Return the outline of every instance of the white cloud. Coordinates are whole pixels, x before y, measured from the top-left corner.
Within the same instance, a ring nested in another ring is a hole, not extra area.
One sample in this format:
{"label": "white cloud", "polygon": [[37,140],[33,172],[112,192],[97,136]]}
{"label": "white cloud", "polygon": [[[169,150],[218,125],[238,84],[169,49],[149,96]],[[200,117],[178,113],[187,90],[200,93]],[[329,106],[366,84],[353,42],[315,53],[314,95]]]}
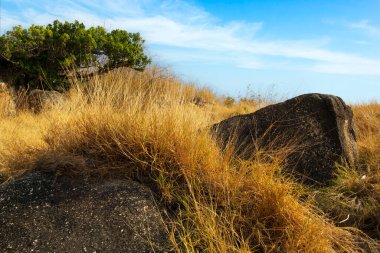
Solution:
{"label": "white cloud", "polygon": [[1,18],[0,23],[0,34],[2,34],[11,29],[13,26],[20,25],[24,26],[28,24],[29,23],[24,22],[21,20],[20,20],[18,16],[14,15],[3,9],[0,9],[0,13]]}
{"label": "white cloud", "polygon": [[372,36],[379,37],[380,39],[380,28],[374,26],[370,24],[369,20],[368,20],[364,19],[366,20],[361,20],[357,22],[355,22],[349,23],[349,27],[351,28],[360,30]]}
{"label": "white cloud", "polygon": [[[333,73],[380,75],[380,60],[368,58],[350,53],[337,52],[327,49],[330,42],[329,38],[317,38],[313,40],[265,40],[260,38],[260,31],[266,28],[262,21],[252,23],[237,21],[226,23],[221,22],[201,8],[178,0],[168,0],[164,1],[152,0],[118,0],[114,1],[86,0],[64,0],[57,2],[42,0],[37,4],[31,0],[21,2],[19,6],[25,6],[22,11],[17,13],[3,12],[2,21],[13,25],[17,23],[24,24],[38,23],[45,24],[57,19],[72,21],[76,19],[81,21],[90,26],[101,25],[109,29],[125,29],[132,32],[140,32],[150,46],[154,46],[160,58],[179,59],[208,62],[223,61],[232,63],[239,67],[250,68],[285,68],[290,69],[299,68],[303,71],[306,67],[300,67],[300,62],[307,62],[307,67],[310,71]],[[367,20],[350,24],[352,28],[363,30],[374,35],[380,33],[378,28],[371,26]],[[171,50],[160,51],[160,47],[170,47]],[[287,67],[283,64],[285,58]],[[193,50],[190,54],[187,50]]]}
{"label": "white cloud", "polygon": [[378,60],[377,62],[364,64],[350,63],[343,63],[339,64],[335,63],[326,63],[316,64],[313,68],[314,71],[318,72],[329,73],[342,74],[359,75],[365,73],[365,74],[374,75],[379,75],[380,62]]}
{"label": "white cloud", "polygon": [[357,41],[352,41],[356,44],[363,45],[367,45],[371,44],[371,43],[365,40],[355,40]]}

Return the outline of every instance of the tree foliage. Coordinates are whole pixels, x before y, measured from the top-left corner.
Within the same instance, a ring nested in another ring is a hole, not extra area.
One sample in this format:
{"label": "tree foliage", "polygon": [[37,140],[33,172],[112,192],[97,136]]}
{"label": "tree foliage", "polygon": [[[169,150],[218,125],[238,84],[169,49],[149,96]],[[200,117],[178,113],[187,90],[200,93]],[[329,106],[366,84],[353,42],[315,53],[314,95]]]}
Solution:
{"label": "tree foliage", "polygon": [[17,25],[0,37],[0,75],[6,75],[5,71],[13,70],[13,73],[17,73],[18,78],[16,86],[27,86],[43,88],[47,89],[56,87],[63,84],[67,79],[67,70],[74,70],[75,75],[85,72],[100,72],[120,67],[130,67],[137,70],[143,70],[150,61],[149,57],[145,55],[143,46],[144,42],[139,33],[129,33],[124,30],[114,30],[107,32],[105,28],[99,26],[86,29],[85,25],[77,21],[73,23],[67,22],[62,23],[57,20],[45,26],[33,25],[26,29]]}

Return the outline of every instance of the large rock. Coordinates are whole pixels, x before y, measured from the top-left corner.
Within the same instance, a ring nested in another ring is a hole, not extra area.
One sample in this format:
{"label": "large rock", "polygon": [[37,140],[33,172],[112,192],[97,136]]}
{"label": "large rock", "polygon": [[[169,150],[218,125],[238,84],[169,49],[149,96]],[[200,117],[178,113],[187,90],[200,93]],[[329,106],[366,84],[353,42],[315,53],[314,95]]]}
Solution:
{"label": "large rock", "polygon": [[40,112],[43,108],[47,109],[61,106],[64,103],[65,99],[64,95],[56,91],[51,91],[36,89],[34,89],[29,92],[27,96],[27,102],[29,109],[30,109],[36,113]]}
{"label": "large rock", "polygon": [[341,98],[332,95],[316,94],[306,94],[288,100],[284,102],[268,106],[250,114],[236,116],[225,120],[213,126],[212,130],[221,141],[223,148],[230,142],[235,148],[235,153],[244,159],[250,159],[252,155],[257,149],[272,150],[277,150],[287,147],[291,148],[285,162],[287,170],[306,182],[327,184],[333,179],[336,168],[335,163],[346,162],[351,166],[355,166],[358,158],[352,111]]}
{"label": "large rock", "polygon": [[154,199],[150,190],[144,186],[136,182],[128,180],[104,180],[100,182],[93,179],[75,179],[62,176],[56,176],[50,173],[34,172],[15,181],[0,185],[0,246],[1,252],[134,252],[170,252],[170,245],[168,236],[165,226],[164,210]]}

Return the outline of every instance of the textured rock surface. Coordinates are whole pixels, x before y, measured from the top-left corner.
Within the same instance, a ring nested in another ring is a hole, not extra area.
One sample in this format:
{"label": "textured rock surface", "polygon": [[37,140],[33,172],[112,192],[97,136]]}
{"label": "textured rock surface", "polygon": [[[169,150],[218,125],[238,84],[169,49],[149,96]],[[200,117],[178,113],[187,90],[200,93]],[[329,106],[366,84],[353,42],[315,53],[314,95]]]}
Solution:
{"label": "textured rock surface", "polygon": [[334,176],[336,162],[341,162],[343,158],[350,166],[355,166],[357,159],[356,139],[352,111],[341,98],[332,95],[316,94],[305,94],[280,103],[268,106],[251,114],[235,116],[212,126],[212,130],[221,141],[224,149],[229,142],[234,145],[236,153],[244,159],[249,159],[258,148],[265,149],[278,149],[288,146],[297,147],[287,156],[286,163],[287,169],[308,182],[328,183]]}
{"label": "textured rock surface", "polygon": [[37,113],[41,111],[43,107],[44,108],[50,108],[59,106],[64,103],[65,98],[64,95],[56,91],[48,91],[36,89],[34,89],[27,95],[27,99],[28,107],[33,111]]}
{"label": "textured rock surface", "polygon": [[0,246],[1,252],[134,252],[170,252],[170,245],[163,219],[163,209],[156,204],[149,189],[135,182],[126,180],[107,180],[100,183],[92,179],[75,180],[63,176],[57,177],[52,174],[37,172],[25,176],[15,181],[0,185]]}

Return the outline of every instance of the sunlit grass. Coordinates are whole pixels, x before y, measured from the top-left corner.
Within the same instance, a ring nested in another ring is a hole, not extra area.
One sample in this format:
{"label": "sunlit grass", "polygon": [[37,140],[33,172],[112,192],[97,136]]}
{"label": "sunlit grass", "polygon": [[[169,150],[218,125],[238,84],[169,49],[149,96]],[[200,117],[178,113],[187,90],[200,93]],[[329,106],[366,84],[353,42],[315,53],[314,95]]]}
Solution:
{"label": "sunlit grass", "polygon": [[[365,239],[358,230],[337,227],[309,201],[301,201],[302,187],[283,175],[281,165],[283,154],[271,152],[271,160],[265,159],[265,153],[257,152],[253,161],[242,161],[233,156],[233,150],[229,149],[222,153],[209,131],[209,127],[214,123],[232,115],[251,112],[259,108],[251,101],[242,101],[227,105],[211,91],[183,83],[166,71],[156,66],[142,73],[126,69],[111,72],[88,81],[74,80],[73,87],[68,96],[69,102],[62,107],[45,110],[37,115],[24,111],[13,117],[1,117],[0,122],[0,174],[3,181],[36,170],[49,170],[72,176],[93,175],[108,177],[125,177],[134,179],[156,190],[158,197],[175,215],[170,228],[172,240],[177,252],[360,252],[359,238]],[[378,173],[378,144],[359,140],[362,162]],[[358,119],[360,138],[367,138],[369,132],[375,136],[380,126],[368,123],[365,116],[369,113],[359,107],[354,109],[363,119]],[[341,188],[346,184],[342,176]]]}

